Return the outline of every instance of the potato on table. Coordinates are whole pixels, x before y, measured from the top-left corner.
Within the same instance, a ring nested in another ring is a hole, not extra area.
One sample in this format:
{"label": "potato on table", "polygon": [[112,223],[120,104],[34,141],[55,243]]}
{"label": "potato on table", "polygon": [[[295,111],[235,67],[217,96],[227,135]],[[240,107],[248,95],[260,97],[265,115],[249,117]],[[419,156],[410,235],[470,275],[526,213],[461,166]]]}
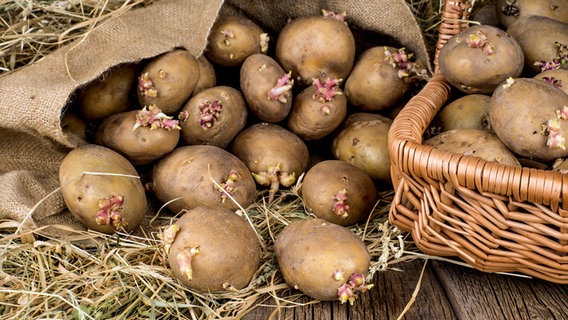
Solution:
{"label": "potato on table", "polygon": [[260,243],[254,230],[246,220],[230,210],[216,206],[212,207],[200,206],[187,211],[178,220],[164,231],[163,238],[168,255],[168,260],[175,277],[181,281],[187,288],[203,293],[211,293],[241,290],[248,285],[260,266],[261,251]]}
{"label": "potato on table", "polygon": [[292,287],[315,299],[326,301],[339,301],[352,304],[359,295],[367,291],[373,284],[366,284],[366,277],[370,264],[370,256],[364,243],[350,230],[342,226],[317,218],[311,218],[304,220],[298,220],[290,223],[277,235],[275,243],[275,252],[280,269],[286,282]]}

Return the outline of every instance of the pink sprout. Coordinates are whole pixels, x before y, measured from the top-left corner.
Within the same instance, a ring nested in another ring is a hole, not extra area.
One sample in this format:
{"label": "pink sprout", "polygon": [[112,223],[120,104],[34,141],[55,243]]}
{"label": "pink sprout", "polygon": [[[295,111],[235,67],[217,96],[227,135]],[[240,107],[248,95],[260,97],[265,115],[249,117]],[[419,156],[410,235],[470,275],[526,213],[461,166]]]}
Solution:
{"label": "pink sprout", "polygon": [[200,125],[205,129],[209,129],[213,127],[215,123],[218,119],[222,110],[222,105],[221,101],[217,100],[211,101],[213,102],[207,100],[202,103],[199,107],[200,115],[201,113],[200,120]]}
{"label": "pink sprout", "polygon": [[133,131],[140,127],[146,126],[150,126],[152,130],[159,128],[163,128],[169,130],[180,129],[178,120],[173,120],[173,117],[167,115],[160,110],[157,106],[152,104],[152,105],[143,107],[136,115],[136,122],[132,130]]}
{"label": "pink sprout", "polygon": [[148,72],[146,72],[141,75],[138,79],[138,90],[142,96],[147,96],[152,98],[157,97],[158,92],[154,85],[153,81],[150,78]]}
{"label": "pink sprout", "polygon": [[289,97],[289,93],[293,86],[293,79],[291,79],[291,71],[286,74],[278,79],[276,84],[273,88],[268,91],[268,98],[270,101],[277,100],[282,103],[286,103]]}
{"label": "pink sprout", "polygon": [[321,102],[327,102],[331,101],[338,95],[342,95],[339,85],[342,80],[340,79],[331,79],[329,78],[324,82],[317,78],[313,79],[313,84],[316,88],[316,92],[312,98]]}

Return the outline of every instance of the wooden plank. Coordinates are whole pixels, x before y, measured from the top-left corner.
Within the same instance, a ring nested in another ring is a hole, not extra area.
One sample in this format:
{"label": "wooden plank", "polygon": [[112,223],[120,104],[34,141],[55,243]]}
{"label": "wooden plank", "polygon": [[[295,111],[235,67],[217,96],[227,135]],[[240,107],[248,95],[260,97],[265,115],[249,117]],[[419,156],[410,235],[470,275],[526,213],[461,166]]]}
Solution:
{"label": "wooden plank", "polygon": [[[398,318],[410,300],[419,280],[424,261],[418,260],[410,262],[402,263],[395,266],[401,271],[390,270],[377,273],[374,278],[374,287],[368,292],[355,301],[353,306],[336,302],[320,302],[292,308],[284,308],[273,319],[327,319],[339,320],[358,319],[382,319],[389,320]],[[457,318],[437,278],[435,270],[431,266],[427,267],[415,302],[406,313],[404,319],[437,319],[441,320]],[[272,306],[254,308],[244,319],[267,319],[274,310]],[[305,296],[298,302],[307,303],[313,300]]]}
{"label": "wooden plank", "polygon": [[434,268],[459,319],[514,319],[518,320],[529,319],[568,319],[566,304],[568,300],[568,286],[560,285],[537,279],[529,279],[508,275],[485,273],[469,268],[445,262],[432,261]]}

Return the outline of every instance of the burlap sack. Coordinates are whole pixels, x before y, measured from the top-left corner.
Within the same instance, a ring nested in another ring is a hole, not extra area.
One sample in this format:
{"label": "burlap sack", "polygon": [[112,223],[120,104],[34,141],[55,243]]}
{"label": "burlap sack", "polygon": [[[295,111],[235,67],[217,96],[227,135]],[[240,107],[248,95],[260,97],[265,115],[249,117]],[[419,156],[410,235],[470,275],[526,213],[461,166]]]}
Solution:
{"label": "burlap sack", "polygon": [[415,54],[419,63],[430,68],[429,59],[420,29],[404,0],[330,1],[293,0],[265,1],[233,0],[224,2],[220,0],[156,0],[153,4],[145,8],[133,10],[98,26],[81,39],[57,50],[35,64],[19,69],[0,78],[0,173],[0,221],[14,221],[22,223],[22,228],[27,230],[47,225],[58,224],[75,227],[81,227],[67,212],[61,195],[56,191],[59,186],[58,177],[59,164],[67,152],[81,143],[79,138],[62,130],[60,119],[76,89],[95,79],[109,69],[121,63],[138,61],[158,55],[180,46],[197,56],[204,52],[210,27],[220,12],[243,15],[254,20],[274,37],[288,19],[304,15],[318,15],[323,8],[334,12],[347,11],[349,24],[358,40],[360,51],[371,45],[391,45],[404,46]]}

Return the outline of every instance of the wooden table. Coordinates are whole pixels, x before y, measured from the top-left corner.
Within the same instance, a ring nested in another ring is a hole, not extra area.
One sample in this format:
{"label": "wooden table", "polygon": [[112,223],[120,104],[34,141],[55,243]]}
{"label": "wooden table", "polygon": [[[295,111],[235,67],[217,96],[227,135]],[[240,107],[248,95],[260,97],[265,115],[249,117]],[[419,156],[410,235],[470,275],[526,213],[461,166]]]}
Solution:
{"label": "wooden table", "polygon": [[[507,320],[568,319],[568,286],[550,283],[542,280],[509,275],[484,273],[477,270],[447,262],[429,260],[423,273],[424,260],[419,259],[394,265],[401,271],[386,271],[377,273],[375,277],[375,287],[355,302],[353,306],[336,302],[323,302],[282,309],[280,313],[276,313],[274,307],[260,306],[252,310],[244,319],[268,319],[274,311],[273,319],[331,319],[335,320],[346,319],[398,319],[411,299],[414,291],[419,289],[414,302],[405,313],[403,319],[416,319],[441,320],[446,319]],[[307,298],[302,300],[306,303],[312,300]],[[423,274],[419,287],[420,275]]]}

